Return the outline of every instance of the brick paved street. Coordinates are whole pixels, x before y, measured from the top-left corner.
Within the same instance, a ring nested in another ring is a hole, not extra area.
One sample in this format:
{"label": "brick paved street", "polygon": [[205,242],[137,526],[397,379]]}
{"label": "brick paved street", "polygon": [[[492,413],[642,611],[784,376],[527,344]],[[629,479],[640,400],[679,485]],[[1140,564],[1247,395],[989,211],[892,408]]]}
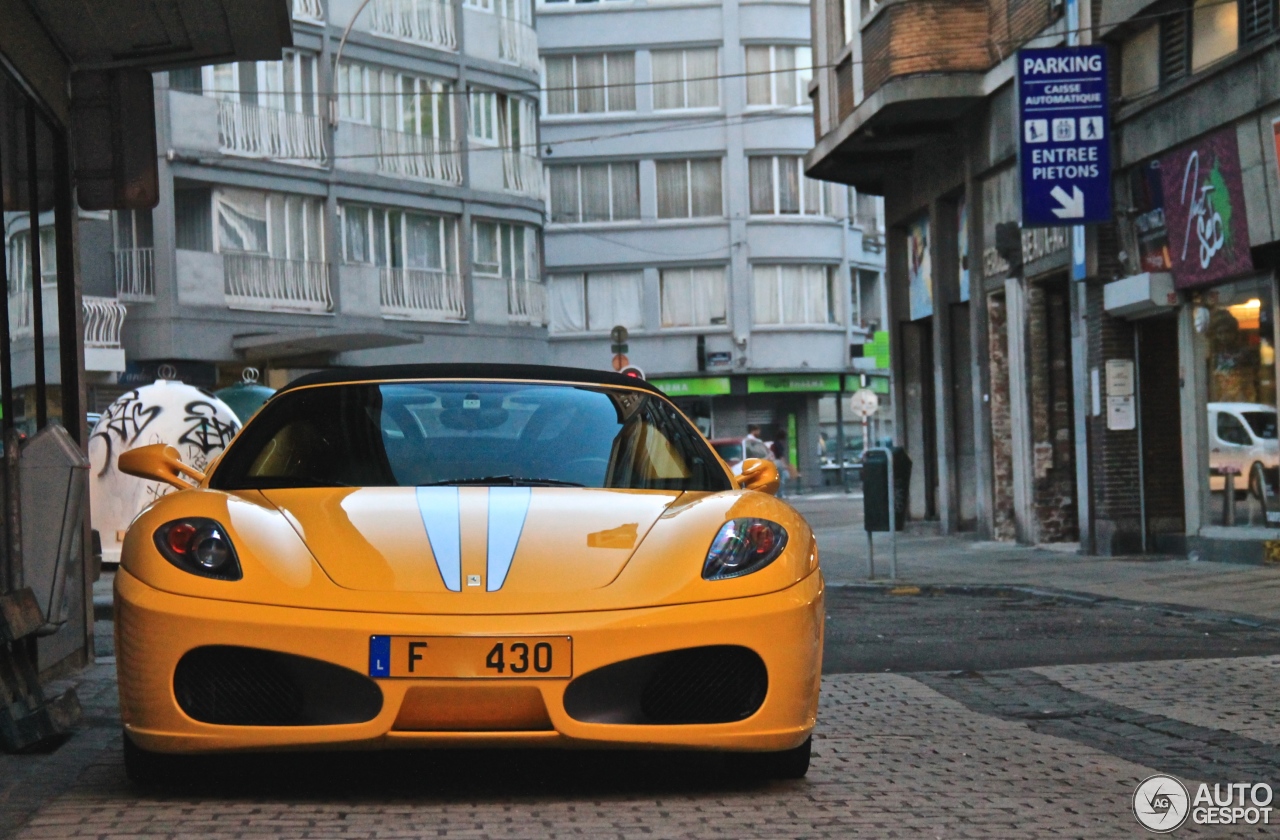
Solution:
{"label": "brick paved street", "polygon": [[[988,693],[952,687],[975,682],[964,675],[839,674],[826,677],[814,765],[806,781],[763,785],[737,783],[732,760],[662,755],[491,753],[429,755],[292,757],[213,763],[181,787],[163,793],[139,792],[125,781],[114,723],[109,717],[110,667],[98,665],[85,686],[100,706],[91,710],[91,727],[44,761],[78,757],[84,767],[53,796],[12,836],[22,838],[276,837],[281,838],[760,838],[885,837],[1133,837],[1140,831],[1129,811],[1132,787],[1151,772],[1207,768],[1205,781],[1280,781],[1280,751],[1274,747],[1274,698],[1280,690],[1280,657],[1031,669],[987,675]],[[1143,724],[1142,737],[1096,737],[1115,727],[1116,708]],[[1162,703],[1158,697],[1182,684],[1210,686],[1217,679],[1222,692],[1193,691]],[[1212,832],[1185,827],[1179,835],[1228,836],[1222,828]],[[1133,743],[1152,763],[1132,761]],[[2,771],[28,759],[4,757]],[[1072,722],[1075,716],[1093,714],[1088,727]],[[926,684],[949,683],[947,696]],[[423,771],[430,761],[449,765]],[[1181,729],[1164,724],[1189,720]]]}

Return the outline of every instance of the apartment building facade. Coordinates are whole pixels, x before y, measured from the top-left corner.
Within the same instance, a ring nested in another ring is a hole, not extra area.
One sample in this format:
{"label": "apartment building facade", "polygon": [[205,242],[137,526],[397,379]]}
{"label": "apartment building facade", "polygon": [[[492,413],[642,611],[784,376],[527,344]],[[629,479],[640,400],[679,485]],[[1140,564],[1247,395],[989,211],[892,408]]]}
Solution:
{"label": "apartment building facade", "polygon": [[[810,175],[885,192],[889,229],[890,321],[904,443],[925,469],[913,478],[911,515],[936,521],[943,532],[972,526],[985,535],[1028,542],[1075,542],[1086,552],[1113,554],[1166,549],[1208,558],[1262,559],[1275,524],[1274,372],[1276,167],[1275,154],[1277,11],[1273,2],[1102,0],[1090,3],[1048,0],[835,0],[815,4],[815,60],[827,67],[815,80],[816,146],[805,161]],[[1072,236],[1067,228],[1021,229],[1015,63],[1019,47],[1064,45],[1077,32],[1082,42],[1106,43],[1111,67],[1114,222],[1087,229],[1085,279],[1070,278]]]}
{"label": "apartment building facade", "polygon": [[748,422],[763,425],[766,438],[786,434],[799,469],[816,481],[823,416],[834,454],[835,412],[820,409],[863,382],[853,360],[874,375],[861,349],[884,324],[880,290],[883,265],[879,205],[874,198],[804,177],[801,159],[811,142],[813,114],[808,92],[812,63],[808,4],[789,0],[668,3],[660,0],[540,0],[536,8],[544,82],[541,143],[548,181],[546,245],[551,357],[561,363],[605,367],[612,357],[610,331],[617,325],[629,330],[627,358],[673,395],[711,438],[742,438]]}
{"label": "apartment building facade", "polygon": [[116,296],[127,309],[122,338],[128,364],[116,383],[99,388],[93,403],[101,407],[121,390],[165,373],[208,388],[231,383],[247,365],[260,368],[267,383],[278,387],[300,370],[332,365],[438,361],[546,360],[546,299],[541,270],[543,179],[537,149],[538,58],[530,4],[506,0],[293,0],[293,46],[280,61],[228,63],[176,71],[156,76],[161,201],[154,210],[112,214],[107,234]]}

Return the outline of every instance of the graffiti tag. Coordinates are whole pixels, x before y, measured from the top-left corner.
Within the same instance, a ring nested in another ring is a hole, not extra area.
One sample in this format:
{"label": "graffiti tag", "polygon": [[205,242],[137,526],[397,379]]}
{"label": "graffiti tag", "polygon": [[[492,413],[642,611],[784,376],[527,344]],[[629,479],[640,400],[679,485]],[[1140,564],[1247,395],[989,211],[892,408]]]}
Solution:
{"label": "graffiti tag", "polygon": [[1214,256],[1224,247],[1226,236],[1224,221],[1220,212],[1213,205],[1211,200],[1215,187],[1208,179],[1200,186],[1199,152],[1195,151],[1189,156],[1184,173],[1181,199],[1186,205],[1188,197],[1188,185],[1191,190],[1191,200],[1188,216],[1182,258],[1186,260],[1186,253],[1191,241],[1191,232],[1194,225],[1199,245],[1199,260],[1201,269],[1207,269]]}
{"label": "graffiti tag", "polygon": [[233,422],[224,422],[218,419],[216,407],[209,402],[201,401],[194,401],[187,404],[185,421],[193,424],[179,438],[178,443],[197,447],[206,458],[210,452],[223,448],[239,429],[238,425]]}

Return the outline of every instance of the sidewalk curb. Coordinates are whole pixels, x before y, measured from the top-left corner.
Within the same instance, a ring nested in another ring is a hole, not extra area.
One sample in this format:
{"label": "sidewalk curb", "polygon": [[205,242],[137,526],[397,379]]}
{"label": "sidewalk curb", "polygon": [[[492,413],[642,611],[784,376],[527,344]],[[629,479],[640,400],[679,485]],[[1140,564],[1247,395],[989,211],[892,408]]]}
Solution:
{"label": "sidewalk curb", "polygon": [[[919,595],[934,594],[950,594],[995,596],[1017,594],[1073,601],[1087,605],[1104,604],[1130,609],[1153,610],[1164,614],[1239,625],[1253,629],[1280,631],[1280,622],[1251,615],[1172,603],[1150,602],[1044,587],[992,584],[918,584],[902,580],[881,582],[860,582],[829,585],[833,589],[850,589],[882,592],[888,595],[891,590],[907,586],[919,589]],[[914,595],[901,594],[894,597],[919,597]]]}

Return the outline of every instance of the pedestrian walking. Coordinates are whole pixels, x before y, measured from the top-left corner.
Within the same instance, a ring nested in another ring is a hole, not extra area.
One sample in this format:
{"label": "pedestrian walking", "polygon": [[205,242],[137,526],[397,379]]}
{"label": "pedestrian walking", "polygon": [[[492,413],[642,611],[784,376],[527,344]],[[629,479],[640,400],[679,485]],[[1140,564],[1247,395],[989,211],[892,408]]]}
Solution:
{"label": "pedestrian walking", "polygon": [[753,424],[748,426],[747,436],[742,440],[743,459],[755,458],[770,459],[771,453],[767,445],[759,436],[761,430],[758,425]]}

